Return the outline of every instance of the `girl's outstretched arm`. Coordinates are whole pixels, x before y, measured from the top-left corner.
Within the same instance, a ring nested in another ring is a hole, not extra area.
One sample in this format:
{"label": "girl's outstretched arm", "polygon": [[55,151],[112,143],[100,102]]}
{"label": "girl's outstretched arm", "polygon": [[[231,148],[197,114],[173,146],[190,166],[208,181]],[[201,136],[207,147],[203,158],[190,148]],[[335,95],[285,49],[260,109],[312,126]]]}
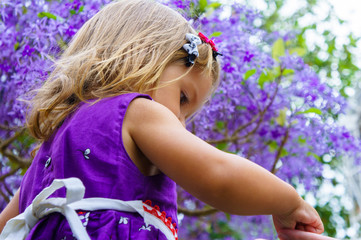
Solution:
{"label": "girl's outstretched arm", "polygon": [[130,105],[126,115],[123,131],[127,131],[136,145],[148,159],[164,173],[189,192],[201,200],[220,210],[233,214],[248,215],[273,214],[277,230],[298,228],[302,226],[303,230],[319,233],[323,232],[323,225],[316,211],[304,201],[290,185],[284,182],[263,168],[244,158],[221,151],[205,142],[186,130],[174,114],[164,106],[153,101],[139,98],[134,100]]}
{"label": "girl's outstretched arm", "polygon": [[20,189],[19,189],[6,207],[1,213],[0,216],[0,233],[1,233],[7,221],[12,218],[18,215],[19,213],[19,195]]}

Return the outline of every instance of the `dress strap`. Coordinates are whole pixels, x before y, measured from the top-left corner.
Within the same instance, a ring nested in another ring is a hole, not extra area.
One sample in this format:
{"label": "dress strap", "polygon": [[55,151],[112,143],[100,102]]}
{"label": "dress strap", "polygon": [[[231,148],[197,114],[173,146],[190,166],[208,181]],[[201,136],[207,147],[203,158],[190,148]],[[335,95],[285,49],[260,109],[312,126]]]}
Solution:
{"label": "dress strap", "polygon": [[[69,178],[67,179],[55,179],[50,186],[42,190],[34,199],[32,203],[26,209],[23,213],[8,221],[3,231],[0,236],[0,240],[25,239],[31,230],[40,219],[51,213],[58,212],[65,216],[74,235],[79,240],[91,240],[80,220],[75,210],[95,211],[96,210],[113,210],[129,212],[138,212],[144,219],[146,226],[150,224],[161,231],[169,240],[178,240],[177,231],[169,226],[158,216],[158,212],[152,214],[149,210],[150,206],[140,200],[130,201],[125,201],[113,199],[101,198],[88,198],[84,199],[85,188],[80,179],[76,178]],[[50,195],[62,187],[66,187],[66,198],[49,198]]]}

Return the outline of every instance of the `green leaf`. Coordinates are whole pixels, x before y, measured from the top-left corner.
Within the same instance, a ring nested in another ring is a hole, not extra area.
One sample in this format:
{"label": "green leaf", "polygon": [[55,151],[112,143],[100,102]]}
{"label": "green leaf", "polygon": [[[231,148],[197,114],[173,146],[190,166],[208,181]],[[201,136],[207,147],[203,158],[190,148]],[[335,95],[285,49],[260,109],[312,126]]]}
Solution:
{"label": "green leaf", "polygon": [[23,5],[22,10],[23,15],[25,15],[28,11],[28,9],[24,6]]}
{"label": "green leaf", "polygon": [[354,37],[353,36],[351,32],[348,36],[350,42],[350,46],[355,47],[357,47],[357,39],[356,41]]}
{"label": "green leaf", "polygon": [[214,32],[207,38],[218,37],[223,34],[221,33],[223,32],[218,31]]}
{"label": "green leaf", "polygon": [[276,59],[274,60],[279,61],[279,57],[284,56],[285,54],[285,44],[283,40],[284,39],[279,38],[279,39],[275,41],[272,47],[272,55],[273,59]]}
{"label": "green leaf", "polygon": [[65,42],[64,41],[62,38],[60,38],[57,43],[58,43],[58,45],[61,49],[65,50],[67,47],[67,43]]}
{"label": "green leaf", "polygon": [[289,52],[292,56],[292,54],[297,54],[299,56],[304,57],[302,56],[306,55],[307,51],[305,48],[299,47],[294,47],[296,48],[291,48],[289,51]]}
{"label": "green leaf", "polygon": [[228,146],[228,144],[226,143],[218,143],[216,146],[216,148],[220,149],[218,150],[226,151],[226,150]]}
{"label": "green leaf", "polygon": [[209,8],[218,9],[222,4],[218,2],[214,2],[208,5]]}
{"label": "green leaf", "polygon": [[23,176],[24,176],[28,168],[22,168],[20,173],[22,177]]}
{"label": "green leaf", "polygon": [[316,108],[311,108],[305,111],[302,111],[296,112],[296,115],[311,113],[316,113],[314,114],[322,115],[322,111],[320,109]]}
{"label": "green leaf", "polygon": [[272,141],[267,145],[269,146],[269,150],[272,154],[274,152],[278,149],[278,145],[276,141]]}
{"label": "green leaf", "polygon": [[84,5],[83,5],[79,7],[78,13],[79,13],[83,12],[84,8]]}
{"label": "green leaf", "polygon": [[281,158],[284,157],[288,156],[289,155],[288,151],[284,148],[282,148],[280,156]]}
{"label": "green leaf", "polygon": [[263,72],[262,72],[258,80],[258,83],[262,90],[264,86],[265,81],[266,83],[268,79],[267,73]]}
{"label": "green leaf", "polygon": [[291,121],[291,124],[292,126],[298,124],[299,121],[296,119],[295,119]]}
{"label": "green leaf", "polygon": [[261,88],[262,90],[264,86],[264,83],[269,82],[270,82],[274,81],[276,77],[280,76],[280,67],[278,66],[271,70],[269,69],[264,69],[261,74],[258,80],[258,83]]}
{"label": "green leaf", "polygon": [[290,74],[294,74],[295,71],[292,69],[285,69],[281,72],[283,73],[281,74],[285,76]]}
{"label": "green leaf", "polygon": [[56,20],[57,18],[54,14],[47,12],[40,12],[39,14],[38,12],[38,17],[40,18],[47,17],[47,18]]}
{"label": "green leaf", "polygon": [[321,161],[320,155],[319,157],[317,154],[316,154],[312,152],[308,152],[307,155],[308,156],[313,156],[316,160]]}
{"label": "green leaf", "polygon": [[78,14],[82,12],[83,12],[84,8],[84,5],[80,6],[77,12],[75,9],[70,9],[70,14],[73,15]]}
{"label": "green leaf", "polygon": [[273,68],[271,73],[273,73],[269,76],[273,79],[271,79],[272,81],[276,78],[280,76],[281,76],[281,70],[280,66],[277,66]]}
{"label": "green leaf", "polygon": [[77,12],[73,9],[70,9],[70,12],[71,16],[75,15],[76,13]]}
{"label": "green leaf", "polygon": [[19,47],[20,44],[18,43],[20,42],[16,42],[14,45],[14,50],[16,51]]}
{"label": "green leaf", "polygon": [[286,108],[282,109],[281,109],[279,113],[279,116],[275,119],[277,123],[281,126],[284,126],[286,124],[287,114],[288,109]]}
{"label": "green leaf", "polygon": [[306,138],[302,137],[304,136],[299,136],[298,139],[298,143],[299,141],[300,145],[305,145],[306,143]]}
{"label": "green leaf", "polygon": [[255,74],[257,70],[255,69],[251,69],[249,70],[243,75],[243,79],[246,80],[251,76]]}
{"label": "green leaf", "polygon": [[204,13],[205,10],[208,5],[208,4],[207,0],[200,0],[199,3],[199,9],[201,13]]}
{"label": "green leaf", "polygon": [[243,110],[248,109],[244,106],[238,106],[240,105],[236,106],[236,109],[239,110]]}
{"label": "green leaf", "polygon": [[328,47],[327,52],[332,55],[332,54],[336,48],[336,37],[335,37],[330,41],[328,43]]}
{"label": "green leaf", "polygon": [[224,121],[217,121],[216,123],[217,129],[221,130],[224,129],[225,125]]}

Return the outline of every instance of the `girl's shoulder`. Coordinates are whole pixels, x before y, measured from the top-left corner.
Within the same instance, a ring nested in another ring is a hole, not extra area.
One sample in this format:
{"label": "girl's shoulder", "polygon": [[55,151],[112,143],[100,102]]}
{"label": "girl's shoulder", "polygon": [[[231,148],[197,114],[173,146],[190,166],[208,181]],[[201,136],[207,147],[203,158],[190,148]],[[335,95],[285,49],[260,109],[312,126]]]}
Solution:
{"label": "girl's shoulder", "polygon": [[176,116],[166,107],[161,104],[151,100],[148,98],[141,97],[137,97],[132,100],[129,104],[126,115],[126,119],[130,121],[134,126],[138,126],[138,124],[143,123],[146,118],[149,125],[153,123],[158,124],[165,121],[169,122],[178,123],[182,126]]}

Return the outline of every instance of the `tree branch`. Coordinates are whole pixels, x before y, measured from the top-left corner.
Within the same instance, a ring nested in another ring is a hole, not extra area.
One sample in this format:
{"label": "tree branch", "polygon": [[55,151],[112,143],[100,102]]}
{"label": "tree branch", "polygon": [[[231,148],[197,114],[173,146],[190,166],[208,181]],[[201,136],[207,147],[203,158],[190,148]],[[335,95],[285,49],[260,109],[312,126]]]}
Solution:
{"label": "tree branch", "polygon": [[13,136],[7,139],[0,141],[0,153],[11,161],[19,165],[21,169],[22,168],[26,168],[30,166],[31,160],[29,159],[25,159],[15,154],[10,150],[8,149],[9,145],[13,142],[20,136],[24,133],[25,129],[24,127],[23,129],[22,129],[14,134]]}
{"label": "tree branch", "polygon": [[11,161],[18,164],[21,168],[26,168],[30,166],[31,162],[31,160],[29,159],[25,159],[13,153],[8,149],[0,152]]}
{"label": "tree branch", "polygon": [[0,194],[4,199],[8,204],[10,202],[10,198],[3,192],[1,188],[0,189]]}
{"label": "tree branch", "polygon": [[25,127],[11,127],[1,124],[0,125],[0,129],[11,131],[17,131],[22,129]]}
{"label": "tree branch", "polygon": [[[238,141],[239,139],[243,139],[246,138],[246,142],[248,137],[254,134],[258,129],[263,120],[264,115],[268,110],[273,103],[277,95],[279,88],[280,78],[282,77],[278,77],[276,80],[276,84],[277,84],[276,88],[270,99],[270,101],[262,111],[261,111],[257,114],[248,122],[247,123],[240,126],[236,129],[230,137],[217,140],[207,140],[206,142],[210,144],[215,144],[231,142]],[[252,124],[252,123],[256,122],[257,118],[258,119],[257,124],[251,131],[246,134],[242,136],[237,136],[239,133],[241,131]]]}
{"label": "tree branch", "polygon": [[0,176],[0,181],[4,181],[5,179],[6,178],[13,175],[14,174],[20,169],[22,168],[20,167],[16,167],[18,168],[13,169],[7,173]]}
{"label": "tree branch", "polygon": [[11,137],[3,141],[0,141],[0,151],[4,151],[5,149],[6,148],[13,142],[21,135],[22,135],[25,129],[23,129],[17,132]]}
{"label": "tree branch", "polygon": [[203,209],[197,210],[191,210],[184,208],[178,206],[178,213],[181,213],[187,216],[193,216],[198,217],[210,215],[215,213],[219,211],[219,210],[212,207],[208,207]]}
{"label": "tree branch", "polygon": [[7,192],[7,196],[11,196],[11,198],[14,194],[9,187],[5,181],[3,183],[4,187]]}
{"label": "tree branch", "polygon": [[285,134],[282,140],[280,147],[279,147],[277,152],[276,155],[275,160],[272,167],[271,172],[274,174],[276,174],[277,171],[276,166],[281,156],[282,151],[289,137],[289,135],[290,125],[287,129]]}

